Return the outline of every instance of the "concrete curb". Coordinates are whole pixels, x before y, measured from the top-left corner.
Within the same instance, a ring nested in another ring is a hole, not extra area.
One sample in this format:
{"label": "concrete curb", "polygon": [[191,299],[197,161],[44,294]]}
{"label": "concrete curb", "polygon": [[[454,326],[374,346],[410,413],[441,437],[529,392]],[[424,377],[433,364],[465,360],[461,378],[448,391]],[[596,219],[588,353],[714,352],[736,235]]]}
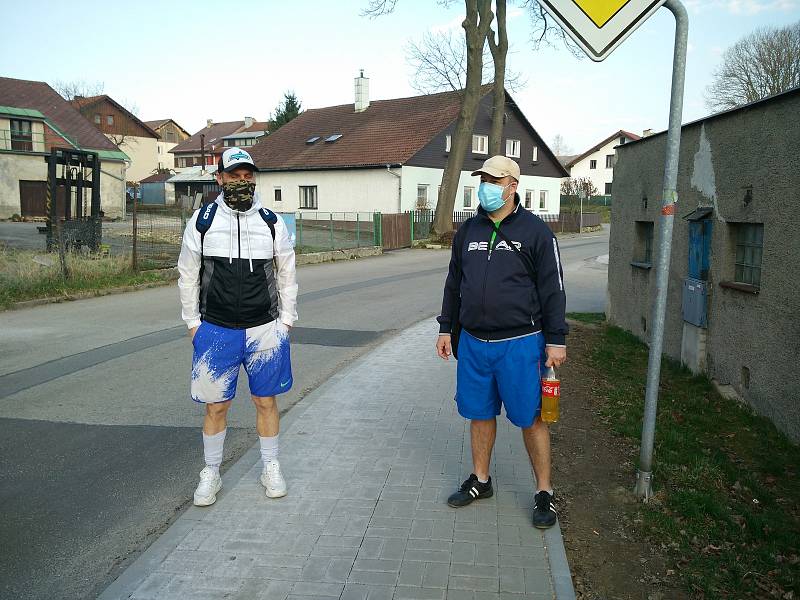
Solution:
{"label": "concrete curb", "polygon": [[554,591],[557,600],[575,600],[576,597],[573,585],[561,531],[560,525],[557,521],[554,526],[546,530],[544,534]]}

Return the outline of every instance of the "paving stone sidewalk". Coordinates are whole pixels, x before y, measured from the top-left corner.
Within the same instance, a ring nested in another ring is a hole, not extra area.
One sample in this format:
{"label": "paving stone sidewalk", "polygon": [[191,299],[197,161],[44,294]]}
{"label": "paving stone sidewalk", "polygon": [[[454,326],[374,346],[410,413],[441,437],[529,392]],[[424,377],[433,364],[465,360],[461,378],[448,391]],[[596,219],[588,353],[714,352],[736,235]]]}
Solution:
{"label": "paving stone sidewalk", "polygon": [[425,321],[395,336],[334,377],[293,408],[282,420],[281,462],[290,493],[278,501],[267,499],[258,481],[261,465],[256,446],[223,475],[223,488],[214,507],[189,509],[99,597],[104,600],[124,598],[153,599],[383,600],[402,599],[514,600],[573,599],[574,593],[558,525],[543,533],[530,525],[534,484],[520,433],[501,416],[492,467],[496,495],[458,510],[446,506],[446,499],[471,471],[468,423],[456,413],[454,399],[455,362],[444,363],[434,355],[435,322]]}

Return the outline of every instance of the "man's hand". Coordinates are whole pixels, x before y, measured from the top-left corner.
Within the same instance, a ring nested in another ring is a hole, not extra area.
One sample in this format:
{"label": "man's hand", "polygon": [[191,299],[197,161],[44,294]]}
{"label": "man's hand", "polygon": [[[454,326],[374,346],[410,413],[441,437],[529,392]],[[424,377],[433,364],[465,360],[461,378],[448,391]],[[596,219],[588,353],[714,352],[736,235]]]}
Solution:
{"label": "man's hand", "polygon": [[440,334],[437,339],[436,344],[436,348],[438,356],[445,360],[449,360],[450,355],[452,354],[451,339],[450,334]]}
{"label": "man's hand", "polygon": [[566,360],[566,347],[550,346],[546,346],[546,350],[547,360],[545,364],[546,367],[560,367]]}
{"label": "man's hand", "polygon": [[198,327],[190,328],[189,330],[189,334],[192,341],[199,327],[198,325]]}

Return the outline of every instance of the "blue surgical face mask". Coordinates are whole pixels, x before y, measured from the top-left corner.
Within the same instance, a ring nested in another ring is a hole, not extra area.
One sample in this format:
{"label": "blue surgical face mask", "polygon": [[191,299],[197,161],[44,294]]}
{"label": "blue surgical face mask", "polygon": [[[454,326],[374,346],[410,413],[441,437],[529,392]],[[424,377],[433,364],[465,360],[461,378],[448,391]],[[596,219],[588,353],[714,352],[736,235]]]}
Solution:
{"label": "blue surgical face mask", "polygon": [[506,187],[501,185],[488,182],[481,182],[478,191],[478,196],[481,206],[489,213],[496,211],[503,207],[505,202],[502,196]]}

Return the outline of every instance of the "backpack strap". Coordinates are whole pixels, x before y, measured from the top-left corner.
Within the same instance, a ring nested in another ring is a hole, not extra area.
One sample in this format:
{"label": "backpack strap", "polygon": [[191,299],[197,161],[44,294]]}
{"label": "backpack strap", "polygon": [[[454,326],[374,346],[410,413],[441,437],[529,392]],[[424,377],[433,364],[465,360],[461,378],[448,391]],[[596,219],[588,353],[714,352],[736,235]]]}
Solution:
{"label": "backpack strap", "polygon": [[202,262],[204,236],[210,228],[219,205],[215,202],[210,202],[200,209],[195,225],[196,229],[201,235],[201,260]]}
{"label": "backpack strap", "polygon": [[277,215],[269,209],[263,207],[259,209],[259,213],[262,218],[268,225],[273,239],[273,246],[276,238],[275,229],[275,225],[277,222]]}

